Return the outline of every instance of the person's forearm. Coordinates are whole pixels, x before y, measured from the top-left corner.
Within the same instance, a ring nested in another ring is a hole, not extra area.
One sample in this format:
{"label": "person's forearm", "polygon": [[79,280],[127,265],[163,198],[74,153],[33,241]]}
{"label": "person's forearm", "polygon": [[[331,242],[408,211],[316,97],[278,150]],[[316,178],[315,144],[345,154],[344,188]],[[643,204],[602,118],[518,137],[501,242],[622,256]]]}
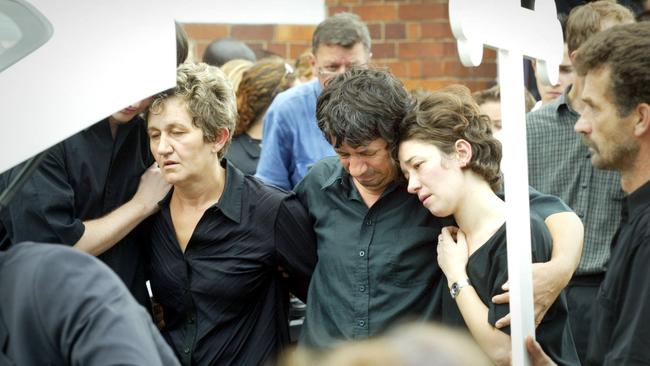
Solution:
{"label": "person's forearm", "polygon": [[151,208],[134,200],[131,200],[107,215],[101,218],[92,220],[84,221],[85,230],[82,236],[74,245],[75,248],[88,253],[92,255],[97,256],[109,249],[122,239],[147,217],[154,211]]}
{"label": "person's forearm", "polygon": [[476,341],[488,356],[498,365],[507,364],[510,359],[511,339],[509,335],[494,327],[488,321],[488,307],[481,301],[473,287],[469,286],[462,288],[455,300],[458,307],[468,328]]}
{"label": "person's forearm", "polygon": [[584,231],[582,223],[578,216],[571,212],[562,212],[550,216],[544,221],[550,232],[553,243],[550,263],[554,268],[553,273],[557,276],[559,283],[564,287],[568,283],[579,264],[582,252]]}

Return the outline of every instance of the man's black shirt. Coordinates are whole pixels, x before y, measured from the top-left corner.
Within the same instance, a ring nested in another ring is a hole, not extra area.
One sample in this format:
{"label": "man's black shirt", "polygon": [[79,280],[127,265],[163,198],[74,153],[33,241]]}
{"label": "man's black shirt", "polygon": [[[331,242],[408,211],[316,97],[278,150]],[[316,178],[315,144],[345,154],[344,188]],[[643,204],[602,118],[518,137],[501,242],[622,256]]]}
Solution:
{"label": "man's black shirt", "polygon": [[[45,158],[12,201],[1,217],[11,242],[16,243],[27,241],[58,243],[73,245],[81,238],[85,229],[83,221],[101,218],[126,202],[135,194],[142,174],[153,162],[149,149],[145,122],[137,117],[131,121],[118,127],[115,140],[112,136],[108,119],[103,120],[56,145],[49,149]],[[144,283],[144,267],[141,244],[135,230],[101,255],[100,259],[116,272],[140,303],[148,304],[148,296]],[[3,175],[5,185],[20,170],[20,166]]]}
{"label": "man's black shirt", "polygon": [[594,307],[594,315],[586,365],[650,365],[650,270],[650,181],[625,198],[623,202],[621,227],[613,240],[609,267],[599,290]]}
{"label": "man's black shirt", "polygon": [[0,365],[84,365],[93,366],[116,365],[158,365],[171,366],[179,364],[172,351],[158,332],[149,315],[133,298],[115,274],[95,258],[79,251],[59,245],[22,243],[0,253]]}
{"label": "man's black shirt", "polygon": [[151,255],[151,283],[154,296],[163,307],[165,324],[163,334],[184,365],[261,365],[279,351],[288,339],[287,307],[288,303],[287,285],[278,271],[279,265],[288,272],[294,294],[304,299],[316,258],[315,241],[311,222],[305,210],[295,196],[265,185],[252,176],[245,176],[230,163],[227,167],[225,188],[218,203],[206,210],[193,232],[185,251],[181,251],[172,223],[169,205],[173,191],[161,202],[161,211],[152,218]]}

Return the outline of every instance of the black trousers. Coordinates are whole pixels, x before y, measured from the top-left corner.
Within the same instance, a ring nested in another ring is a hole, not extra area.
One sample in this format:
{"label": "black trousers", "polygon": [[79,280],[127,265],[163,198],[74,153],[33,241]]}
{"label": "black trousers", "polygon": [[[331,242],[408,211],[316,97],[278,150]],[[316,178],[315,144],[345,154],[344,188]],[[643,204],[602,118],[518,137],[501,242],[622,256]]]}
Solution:
{"label": "black trousers", "polygon": [[600,274],[582,275],[575,275],[568,284],[565,290],[568,306],[569,317],[571,329],[577,351],[581,364],[585,363],[588,343],[593,314],[592,308],[596,298],[600,284],[604,277],[604,273]]}

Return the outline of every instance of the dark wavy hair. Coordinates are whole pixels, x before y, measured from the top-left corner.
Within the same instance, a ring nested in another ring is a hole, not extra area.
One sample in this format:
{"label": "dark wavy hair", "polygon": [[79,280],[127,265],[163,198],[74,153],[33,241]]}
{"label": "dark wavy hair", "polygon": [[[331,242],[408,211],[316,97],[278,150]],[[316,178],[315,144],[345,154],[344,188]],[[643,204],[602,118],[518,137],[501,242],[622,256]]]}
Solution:
{"label": "dark wavy hair", "polygon": [[291,68],[280,58],[267,58],[256,63],[244,72],[238,87],[237,93],[238,122],[234,134],[236,136],[246,132],[249,128],[259,117],[263,115],[273,100],[279,93],[288,89],[292,86],[296,78]]}
{"label": "dark wavy hair", "polygon": [[500,163],[502,155],[501,143],[492,135],[490,122],[488,117],[481,114],[479,108],[466,87],[459,85],[454,85],[431,93],[418,100],[417,107],[405,117],[399,126],[399,142],[415,139],[435,145],[445,154],[450,155],[455,153],[455,143],[460,139],[466,140],[472,146],[472,156],[467,167],[487,181],[495,192],[499,191],[501,187]]}
{"label": "dark wavy hair", "polygon": [[336,147],[340,147],[344,142],[354,148],[367,144],[382,137],[387,143],[390,150],[395,149],[397,142],[397,130],[401,121],[414,104],[412,96],[407,92],[400,80],[386,70],[375,68],[353,68],[331,80],[318,98],[316,115],[319,127],[328,141]]}

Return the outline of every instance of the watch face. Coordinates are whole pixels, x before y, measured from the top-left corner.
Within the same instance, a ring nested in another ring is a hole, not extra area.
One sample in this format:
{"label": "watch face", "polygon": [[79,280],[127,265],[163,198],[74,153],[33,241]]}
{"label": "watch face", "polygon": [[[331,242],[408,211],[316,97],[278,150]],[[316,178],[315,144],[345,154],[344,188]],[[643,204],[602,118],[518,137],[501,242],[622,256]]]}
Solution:
{"label": "watch face", "polygon": [[451,297],[454,298],[458,295],[462,288],[466,286],[471,286],[469,279],[465,279],[457,282],[454,282],[451,287],[450,290]]}
{"label": "watch face", "polygon": [[457,296],[457,295],[459,291],[459,287],[458,283],[453,283],[450,289],[450,293],[453,299],[454,298]]}

